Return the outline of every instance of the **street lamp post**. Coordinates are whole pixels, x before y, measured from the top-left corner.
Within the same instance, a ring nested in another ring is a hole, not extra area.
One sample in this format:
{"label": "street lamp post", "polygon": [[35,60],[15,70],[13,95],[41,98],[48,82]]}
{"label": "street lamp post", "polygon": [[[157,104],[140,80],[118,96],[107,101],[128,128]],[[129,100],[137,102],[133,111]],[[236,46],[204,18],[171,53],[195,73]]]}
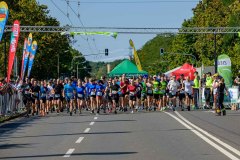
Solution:
{"label": "street lamp post", "polygon": [[60,70],[59,61],[59,52],[58,54],[58,79],[59,77]]}

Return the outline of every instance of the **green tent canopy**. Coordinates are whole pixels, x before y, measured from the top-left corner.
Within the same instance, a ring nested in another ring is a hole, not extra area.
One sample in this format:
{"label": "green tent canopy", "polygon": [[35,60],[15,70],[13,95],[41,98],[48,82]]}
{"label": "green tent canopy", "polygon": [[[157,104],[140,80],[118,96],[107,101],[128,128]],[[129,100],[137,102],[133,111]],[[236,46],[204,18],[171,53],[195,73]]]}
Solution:
{"label": "green tent canopy", "polygon": [[149,74],[145,71],[140,71],[138,70],[136,65],[134,64],[129,60],[125,60],[118,65],[109,73],[109,77],[120,76],[123,74],[126,74],[127,77],[132,76],[146,75]]}

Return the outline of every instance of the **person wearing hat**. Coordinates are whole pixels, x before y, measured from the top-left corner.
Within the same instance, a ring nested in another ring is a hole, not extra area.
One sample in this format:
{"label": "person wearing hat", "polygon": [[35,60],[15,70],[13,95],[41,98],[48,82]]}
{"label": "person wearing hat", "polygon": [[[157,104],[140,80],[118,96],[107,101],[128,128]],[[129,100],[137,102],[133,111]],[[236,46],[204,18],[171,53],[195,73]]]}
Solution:
{"label": "person wearing hat", "polygon": [[211,96],[211,92],[213,81],[213,80],[211,76],[211,72],[208,72],[207,74],[205,88],[204,93],[206,104],[206,108],[209,109],[210,109],[210,102]]}

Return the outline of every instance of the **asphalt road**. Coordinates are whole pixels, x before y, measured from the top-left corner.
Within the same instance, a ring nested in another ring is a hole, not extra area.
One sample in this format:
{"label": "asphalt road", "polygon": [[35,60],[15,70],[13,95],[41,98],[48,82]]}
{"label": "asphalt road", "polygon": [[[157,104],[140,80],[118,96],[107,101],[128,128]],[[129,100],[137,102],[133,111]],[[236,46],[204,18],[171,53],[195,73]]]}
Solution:
{"label": "asphalt road", "polygon": [[76,115],[71,117],[66,114],[57,115],[54,113],[44,118],[40,117],[22,118],[0,125],[0,158],[5,160],[9,159],[40,160],[44,159],[49,160],[69,159],[78,160],[114,160],[112,159],[121,160],[215,160],[240,159],[240,111],[229,111],[227,117],[219,117],[214,115],[214,113],[205,111],[177,112],[168,111],[170,112],[159,112],[126,114],[108,115],[91,115],[85,112],[82,116]]}

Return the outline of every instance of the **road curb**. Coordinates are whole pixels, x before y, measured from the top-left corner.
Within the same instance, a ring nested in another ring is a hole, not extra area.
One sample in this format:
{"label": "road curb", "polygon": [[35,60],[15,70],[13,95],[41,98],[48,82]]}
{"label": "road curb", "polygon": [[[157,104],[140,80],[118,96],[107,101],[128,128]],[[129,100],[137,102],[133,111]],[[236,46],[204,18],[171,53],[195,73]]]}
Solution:
{"label": "road curb", "polygon": [[1,121],[0,120],[0,124],[4,124],[3,123],[17,118],[22,117],[27,114],[27,111],[24,112],[13,116],[9,116],[11,117],[5,119]]}

